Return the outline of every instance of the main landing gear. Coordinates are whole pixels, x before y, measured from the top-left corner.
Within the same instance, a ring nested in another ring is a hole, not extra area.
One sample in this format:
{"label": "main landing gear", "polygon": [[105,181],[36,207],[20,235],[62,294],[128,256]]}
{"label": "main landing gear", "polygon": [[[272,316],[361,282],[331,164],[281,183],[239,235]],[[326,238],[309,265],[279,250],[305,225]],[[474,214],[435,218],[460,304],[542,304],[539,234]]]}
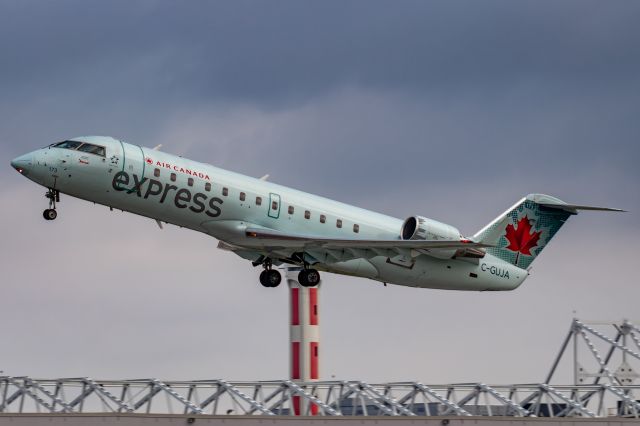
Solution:
{"label": "main landing gear", "polygon": [[[264,269],[260,275],[260,283],[265,287],[276,287],[281,283],[282,277],[279,271],[272,269],[272,261],[268,258],[262,257],[254,262],[254,266],[262,265]],[[308,266],[305,262],[305,268],[300,271],[298,275],[298,282],[305,287],[313,287],[319,284],[320,280],[320,273],[315,269],[308,268]]]}
{"label": "main landing gear", "polygon": [[260,283],[265,287],[277,287],[281,283],[282,277],[279,271],[272,269],[272,262],[268,259],[263,262],[264,270],[260,275]]}
{"label": "main landing gear", "polygon": [[57,217],[56,202],[60,202],[60,195],[59,191],[50,188],[44,196],[49,199],[49,208],[43,211],[43,215],[44,219],[49,220],[55,220]]}

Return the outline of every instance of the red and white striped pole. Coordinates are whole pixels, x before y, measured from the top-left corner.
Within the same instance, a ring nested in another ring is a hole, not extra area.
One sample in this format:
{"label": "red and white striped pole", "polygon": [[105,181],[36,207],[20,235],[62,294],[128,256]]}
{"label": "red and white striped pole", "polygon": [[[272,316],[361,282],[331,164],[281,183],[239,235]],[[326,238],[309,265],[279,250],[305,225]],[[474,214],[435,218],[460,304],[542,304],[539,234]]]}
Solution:
{"label": "red and white striped pole", "polygon": [[[298,382],[309,382],[319,380],[319,344],[320,340],[318,306],[320,283],[315,287],[302,287],[298,281],[299,268],[289,268],[286,274],[290,292],[290,375],[292,380]],[[309,407],[299,396],[293,396],[293,402],[295,415],[317,415],[318,407],[313,404]]]}

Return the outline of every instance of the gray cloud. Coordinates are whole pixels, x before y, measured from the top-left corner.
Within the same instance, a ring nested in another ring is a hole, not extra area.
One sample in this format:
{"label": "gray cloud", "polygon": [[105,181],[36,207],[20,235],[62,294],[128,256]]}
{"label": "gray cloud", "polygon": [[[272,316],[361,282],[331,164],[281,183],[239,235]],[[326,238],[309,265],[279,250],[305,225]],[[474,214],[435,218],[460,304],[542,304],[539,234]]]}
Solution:
{"label": "gray cloud", "polygon": [[151,2],[92,3],[69,1],[52,4],[41,2],[4,3],[2,17],[2,48],[6,65],[0,76],[23,82],[9,91],[19,97],[22,89],[53,90],[62,95],[69,88],[84,90],[86,95],[106,95],[110,98],[149,98],[191,103],[195,99],[207,102],[214,100],[271,102],[275,99],[304,98],[341,86],[418,91],[431,96],[448,97],[453,92],[473,92],[485,97],[502,88],[536,81],[551,95],[559,90],[578,93],[585,84],[596,90],[614,86],[624,90],[629,79],[637,82],[639,59],[634,47],[639,32],[636,24],[640,9],[632,3],[606,5],[596,2],[548,2],[525,6],[502,1],[478,4],[403,2],[392,8],[383,2],[281,3],[240,2],[226,3],[194,2],[187,5]]}
{"label": "gray cloud", "polygon": [[[520,108],[508,108],[513,102],[477,102],[464,99],[451,99],[447,109],[426,99],[420,101],[390,93],[342,91],[295,108],[266,111],[255,108],[233,108],[187,109],[173,117],[154,139],[190,157],[211,159],[213,164],[255,175],[269,172],[276,181],[295,186],[305,185],[303,189],[337,198],[355,197],[370,208],[401,216],[411,214],[399,208],[445,209],[434,213],[451,215],[450,206],[432,204],[443,197],[442,189],[454,186],[476,201],[494,197],[496,187],[505,188],[507,200],[501,199],[497,205],[505,205],[529,192],[552,192],[560,196],[604,204],[622,204],[631,210],[640,200],[637,193],[629,192],[620,197],[617,185],[622,181],[638,182],[638,171],[633,165],[638,148],[631,141],[635,122],[617,118],[613,112],[607,118],[588,107],[577,105],[550,105],[547,111],[532,112],[535,106],[524,105]],[[605,136],[607,129],[621,133],[619,125],[629,133],[618,137]],[[332,164],[329,172],[324,165]]]}

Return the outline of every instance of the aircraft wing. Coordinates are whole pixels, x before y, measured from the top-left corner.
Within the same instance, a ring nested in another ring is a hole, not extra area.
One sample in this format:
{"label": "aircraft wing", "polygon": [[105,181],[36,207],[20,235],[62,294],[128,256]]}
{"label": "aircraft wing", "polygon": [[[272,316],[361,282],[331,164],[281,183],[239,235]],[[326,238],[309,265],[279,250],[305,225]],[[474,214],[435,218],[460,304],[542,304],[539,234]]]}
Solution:
{"label": "aircraft wing", "polygon": [[368,258],[382,255],[391,257],[403,253],[407,253],[413,250],[420,252],[441,249],[464,249],[490,247],[490,245],[476,242],[466,239],[452,241],[442,240],[380,240],[358,239],[338,239],[315,236],[283,233],[279,231],[262,228],[246,228],[246,237],[264,241],[264,247],[276,251],[303,251],[325,261],[330,257],[336,259],[333,261],[342,261],[357,258]]}
{"label": "aircraft wing", "polygon": [[246,228],[246,237],[267,240],[276,240],[285,243],[284,245],[294,247],[320,247],[332,249],[353,248],[359,248],[364,249],[368,248],[391,249],[397,248],[402,249],[440,249],[463,248],[477,248],[490,247],[490,245],[476,242],[467,239],[463,239],[454,241],[444,240],[378,240],[356,239],[336,239],[323,237],[284,233],[279,231],[273,230],[254,228]]}

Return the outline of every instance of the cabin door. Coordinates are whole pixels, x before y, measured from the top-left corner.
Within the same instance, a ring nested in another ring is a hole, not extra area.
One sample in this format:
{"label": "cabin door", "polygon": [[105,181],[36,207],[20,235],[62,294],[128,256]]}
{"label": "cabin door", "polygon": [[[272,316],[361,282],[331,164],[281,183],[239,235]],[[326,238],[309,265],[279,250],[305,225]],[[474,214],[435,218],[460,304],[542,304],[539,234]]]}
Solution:
{"label": "cabin door", "polygon": [[274,193],[270,193],[270,201],[269,205],[268,216],[276,219],[279,218],[281,203],[280,197],[279,195]]}

